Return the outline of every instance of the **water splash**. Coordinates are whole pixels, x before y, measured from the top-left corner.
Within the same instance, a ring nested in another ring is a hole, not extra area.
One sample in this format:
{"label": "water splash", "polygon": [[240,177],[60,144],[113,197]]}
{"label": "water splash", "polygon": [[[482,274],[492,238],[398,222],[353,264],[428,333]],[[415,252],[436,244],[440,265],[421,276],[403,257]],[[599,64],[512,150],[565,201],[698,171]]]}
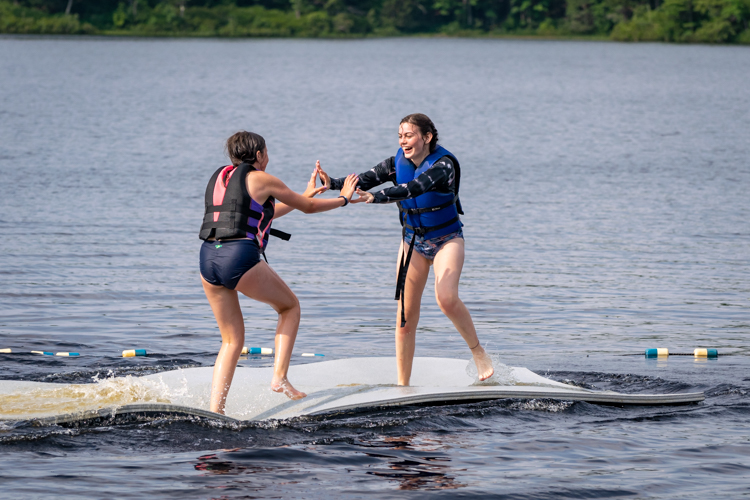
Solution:
{"label": "water splash", "polygon": [[474,380],[472,385],[485,386],[502,386],[515,385],[519,382],[514,375],[511,367],[500,362],[500,355],[487,353],[491,360],[494,370],[494,374],[484,381],[480,381],[478,377],[478,373],[476,365],[473,359],[469,360],[466,369],[466,374]]}
{"label": "water splash", "polygon": [[170,403],[169,388],[163,383],[131,376],[100,379],[94,376],[94,384],[46,384],[37,387],[0,395],[0,420],[24,420],[118,406],[137,402]]}
{"label": "water splash", "polygon": [[560,401],[544,399],[531,399],[533,400],[515,401],[508,407],[513,410],[536,411],[542,411],[554,413],[564,412],[573,406],[574,402],[570,401]]}

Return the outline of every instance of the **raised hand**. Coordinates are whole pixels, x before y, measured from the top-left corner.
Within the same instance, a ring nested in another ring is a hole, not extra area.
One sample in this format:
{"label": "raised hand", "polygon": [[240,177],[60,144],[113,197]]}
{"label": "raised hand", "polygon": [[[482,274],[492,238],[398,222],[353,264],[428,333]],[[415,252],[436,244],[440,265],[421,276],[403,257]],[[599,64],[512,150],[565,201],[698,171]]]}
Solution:
{"label": "raised hand", "polygon": [[359,197],[357,199],[351,200],[351,203],[362,203],[360,202],[372,203],[374,200],[374,195],[368,192],[362,190],[357,188],[356,193],[357,193]]}
{"label": "raised hand", "polygon": [[355,191],[359,179],[358,175],[354,174],[350,174],[345,180],[344,185],[341,190],[341,195],[346,197],[350,202]]}
{"label": "raised hand", "polygon": [[329,188],[325,185],[319,188],[316,188],[317,178],[319,174],[319,160],[316,165],[316,169],[314,170],[308,183],[306,189],[303,193],[304,196],[311,198],[325,191]]}
{"label": "raised hand", "polygon": [[316,171],[317,171],[323,185],[326,189],[330,189],[331,183],[329,175],[324,171],[321,169],[319,159],[316,163]]}

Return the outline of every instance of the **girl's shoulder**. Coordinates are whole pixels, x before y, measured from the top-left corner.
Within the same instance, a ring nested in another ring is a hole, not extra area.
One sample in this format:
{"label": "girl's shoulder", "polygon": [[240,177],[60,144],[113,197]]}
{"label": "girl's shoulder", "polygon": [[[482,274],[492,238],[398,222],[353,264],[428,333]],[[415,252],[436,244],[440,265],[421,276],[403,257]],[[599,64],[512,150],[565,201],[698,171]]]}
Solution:
{"label": "girl's shoulder", "polygon": [[455,167],[453,159],[454,158],[450,155],[444,155],[435,162],[435,165],[440,164],[445,165],[451,167]]}

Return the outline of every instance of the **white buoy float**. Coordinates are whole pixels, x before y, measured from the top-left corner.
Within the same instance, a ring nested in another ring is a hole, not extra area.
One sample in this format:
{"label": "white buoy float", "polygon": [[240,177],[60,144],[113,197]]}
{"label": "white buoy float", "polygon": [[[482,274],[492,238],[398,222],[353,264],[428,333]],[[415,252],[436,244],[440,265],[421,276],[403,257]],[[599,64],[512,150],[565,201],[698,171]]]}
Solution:
{"label": "white buoy float", "polygon": [[696,348],[693,353],[694,357],[719,358],[718,357],[718,350],[711,348],[708,349],[704,348]]}

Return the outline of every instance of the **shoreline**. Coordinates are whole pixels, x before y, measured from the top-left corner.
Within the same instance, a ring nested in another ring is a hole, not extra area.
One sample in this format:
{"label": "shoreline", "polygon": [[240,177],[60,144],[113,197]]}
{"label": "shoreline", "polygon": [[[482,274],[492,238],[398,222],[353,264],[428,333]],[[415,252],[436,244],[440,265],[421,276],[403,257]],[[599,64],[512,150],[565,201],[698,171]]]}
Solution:
{"label": "shoreline", "polygon": [[604,41],[723,45],[750,45],[750,4],[732,7],[735,0],[718,0],[710,5],[688,3],[683,5],[638,0],[632,5],[610,5],[607,0],[597,0],[579,5],[573,0],[563,0],[546,6],[542,4],[513,7],[512,2],[492,7],[474,2],[452,0],[427,7],[397,0],[339,0],[322,7],[311,3],[276,0],[255,0],[238,5],[239,0],[227,0],[215,5],[187,5],[187,0],[134,0],[115,4],[113,0],[104,3],[68,2],[65,10],[52,0],[0,0],[0,35],[83,35],[107,37],[162,38],[207,38],[226,39],[261,38],[348,40],[383,38],[430,38]]}
{"label": "shoreline", "polygon": [[750,42],[739,41],[718,43],[696,42],[676,42],[661,40],[617,40],[605,35],[557,35],[505,34],[465,34],[460,35],[437,33],[427,33],[376,35],[372,34],[362,35],[308,36],[237,36],[210,34],[184,33],[179,34],[171,33],[135,33],[117,32],[83,33],[68,34],[60,33],[6,33],[0,32],[0,39],[16,39],[21,38],[32,39],[67,38],[120,40],[125,39],[156,40],[298,40],[344,41],[398,39],[442,39],[465,40],[501,40],[567,42],[601,42],[631,44],[658,44],[684,46],[732,46],[745,47],[750,46]]}

